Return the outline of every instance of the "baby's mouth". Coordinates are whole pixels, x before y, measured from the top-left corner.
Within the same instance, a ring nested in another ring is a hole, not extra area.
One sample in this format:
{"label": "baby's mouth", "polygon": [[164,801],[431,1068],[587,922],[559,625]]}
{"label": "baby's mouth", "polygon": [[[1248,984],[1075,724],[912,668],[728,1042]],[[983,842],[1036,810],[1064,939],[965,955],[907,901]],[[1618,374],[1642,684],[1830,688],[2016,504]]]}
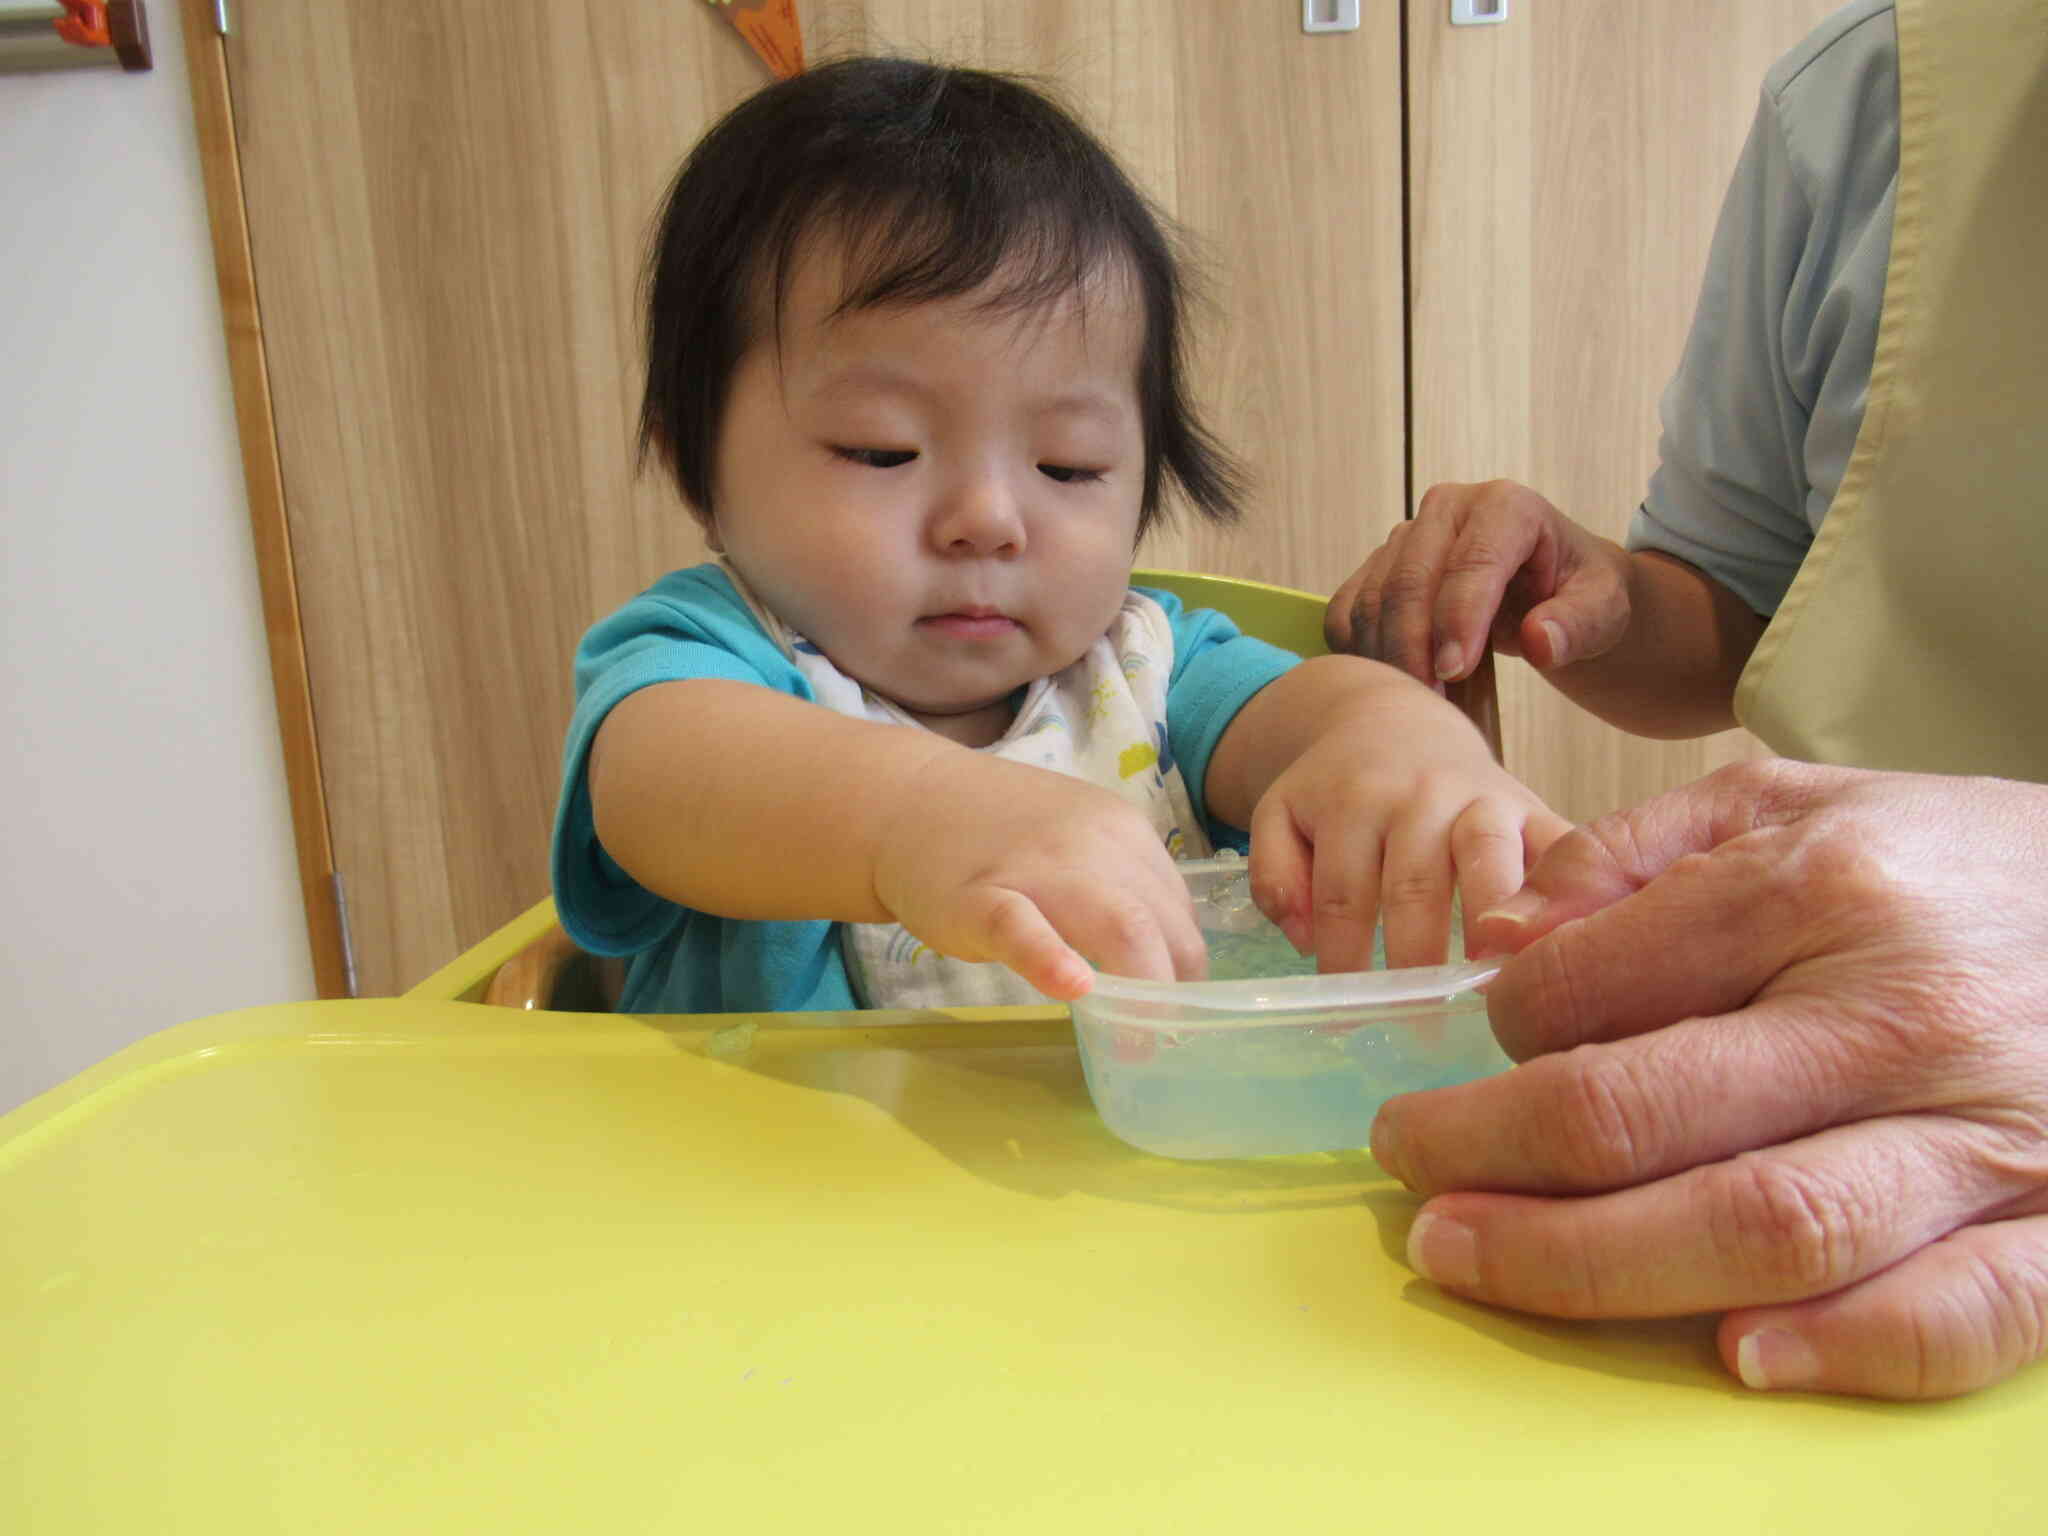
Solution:
{"label": "baby's mouth", "polygon": [[918,626],[958,638],[993,638],[1012,633],[1020,627],[1015,620],[995,608],[979,605],[967,605],[956,609],[924,616],[917,621]]}

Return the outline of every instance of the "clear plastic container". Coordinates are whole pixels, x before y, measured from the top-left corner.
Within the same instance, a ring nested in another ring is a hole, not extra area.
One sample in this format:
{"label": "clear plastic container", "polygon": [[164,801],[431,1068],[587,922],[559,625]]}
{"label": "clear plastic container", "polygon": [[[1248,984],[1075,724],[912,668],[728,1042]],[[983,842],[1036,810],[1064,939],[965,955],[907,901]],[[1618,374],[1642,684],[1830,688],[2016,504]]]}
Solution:
{"label": "clear plastic container", "polygon": [[1491,1033],[1479,988],[1499,970],[1497,960],[1430,967],[1318,975],[1250,901],[1244,861],[1227,856],[1182,865],[1210,948],[1212,980],[1164,984],[1099,974],[1090,993],[1071,1005],[1087,1081],[1097,1109],[1117,1136],[1147,1151],[1175,1158],[1202,1159],[1316,1152],[1362,1147],[1381,1103],[1396,1094],[1468,1081],[1509,1067]]}

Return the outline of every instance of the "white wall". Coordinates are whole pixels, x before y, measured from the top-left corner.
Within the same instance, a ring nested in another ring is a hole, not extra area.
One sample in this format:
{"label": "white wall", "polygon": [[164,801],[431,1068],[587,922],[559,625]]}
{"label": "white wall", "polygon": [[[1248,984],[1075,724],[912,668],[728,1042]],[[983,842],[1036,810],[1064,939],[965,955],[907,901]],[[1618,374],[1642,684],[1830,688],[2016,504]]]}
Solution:
{"label": "white wall", "polygon": [[0,1113],[145,1035],[185,1020],[252,1004],[311,997],[313,989],[176,3],[149,7],[156,68],[145,75],[98,69],[0,76],[0,709]]}

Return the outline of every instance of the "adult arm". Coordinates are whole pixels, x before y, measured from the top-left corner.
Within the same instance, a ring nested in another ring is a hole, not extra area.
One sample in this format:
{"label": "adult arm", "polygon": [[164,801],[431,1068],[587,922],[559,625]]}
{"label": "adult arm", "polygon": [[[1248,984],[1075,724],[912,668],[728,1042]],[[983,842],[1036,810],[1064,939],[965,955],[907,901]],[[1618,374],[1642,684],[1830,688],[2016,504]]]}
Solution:
{"label": "adult arm", "polygon": [[1657,551],[1631,551],[1586,530],[1529,487],[1503,480],[1471,485],[1438,485],[1426,493],[1415,519],[1401,524],[1334,596],[1326,615],[1326,637],[1332,649],[1377,657],[1426,682],[1467,676],[1490,642],[1505,654],[1523,657],[1575,703],[1622,729],[1648,737],[1683,738],[1731,728],[1733,689],[1766,622],[1719,582],[1682,560]]}
{"label": "adult arm", "polygon": [[1896,52],[1890,7],[1865,3],[1840,10],[1773,68],[1724,201],[1685,350],[1661,404],[1660,460],[1628,535],[1628,552],[1572,522],[1535,492],[1505,481],[1435,487],[1335,597],[1326,623],[1332,647],[1384,659],[1425,681],[1466,676],[1487,640],[1525,658],[1569,696],[1621,728],[1652,736],[1693,735],[1730,725],[1732,688],[1768,616],[1779,607],[1838,488],[1861,427],[1889,256],[1898,155]]}

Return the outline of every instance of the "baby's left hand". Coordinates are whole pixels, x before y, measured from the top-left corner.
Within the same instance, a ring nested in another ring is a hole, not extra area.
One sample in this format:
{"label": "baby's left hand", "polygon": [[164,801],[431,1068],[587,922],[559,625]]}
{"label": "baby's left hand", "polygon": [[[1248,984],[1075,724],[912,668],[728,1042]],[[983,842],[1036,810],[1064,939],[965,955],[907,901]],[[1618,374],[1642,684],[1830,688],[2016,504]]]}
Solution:
{"label": "baby's left hand", "polygon": [[1252,819],[1250,877],[1255,900],[1300,951],[1316,953],[1323,973],[1371,967],[1376,920],[1383,923],[1389,967],[1440,964],[1447,959],[1454,888],[1469,920],[1520,889],[1526,868],[1571,825],[1494,762],[1477,730],[1430,695],[1430,707],[1338,720],[1274,779],[1258,802]]}

